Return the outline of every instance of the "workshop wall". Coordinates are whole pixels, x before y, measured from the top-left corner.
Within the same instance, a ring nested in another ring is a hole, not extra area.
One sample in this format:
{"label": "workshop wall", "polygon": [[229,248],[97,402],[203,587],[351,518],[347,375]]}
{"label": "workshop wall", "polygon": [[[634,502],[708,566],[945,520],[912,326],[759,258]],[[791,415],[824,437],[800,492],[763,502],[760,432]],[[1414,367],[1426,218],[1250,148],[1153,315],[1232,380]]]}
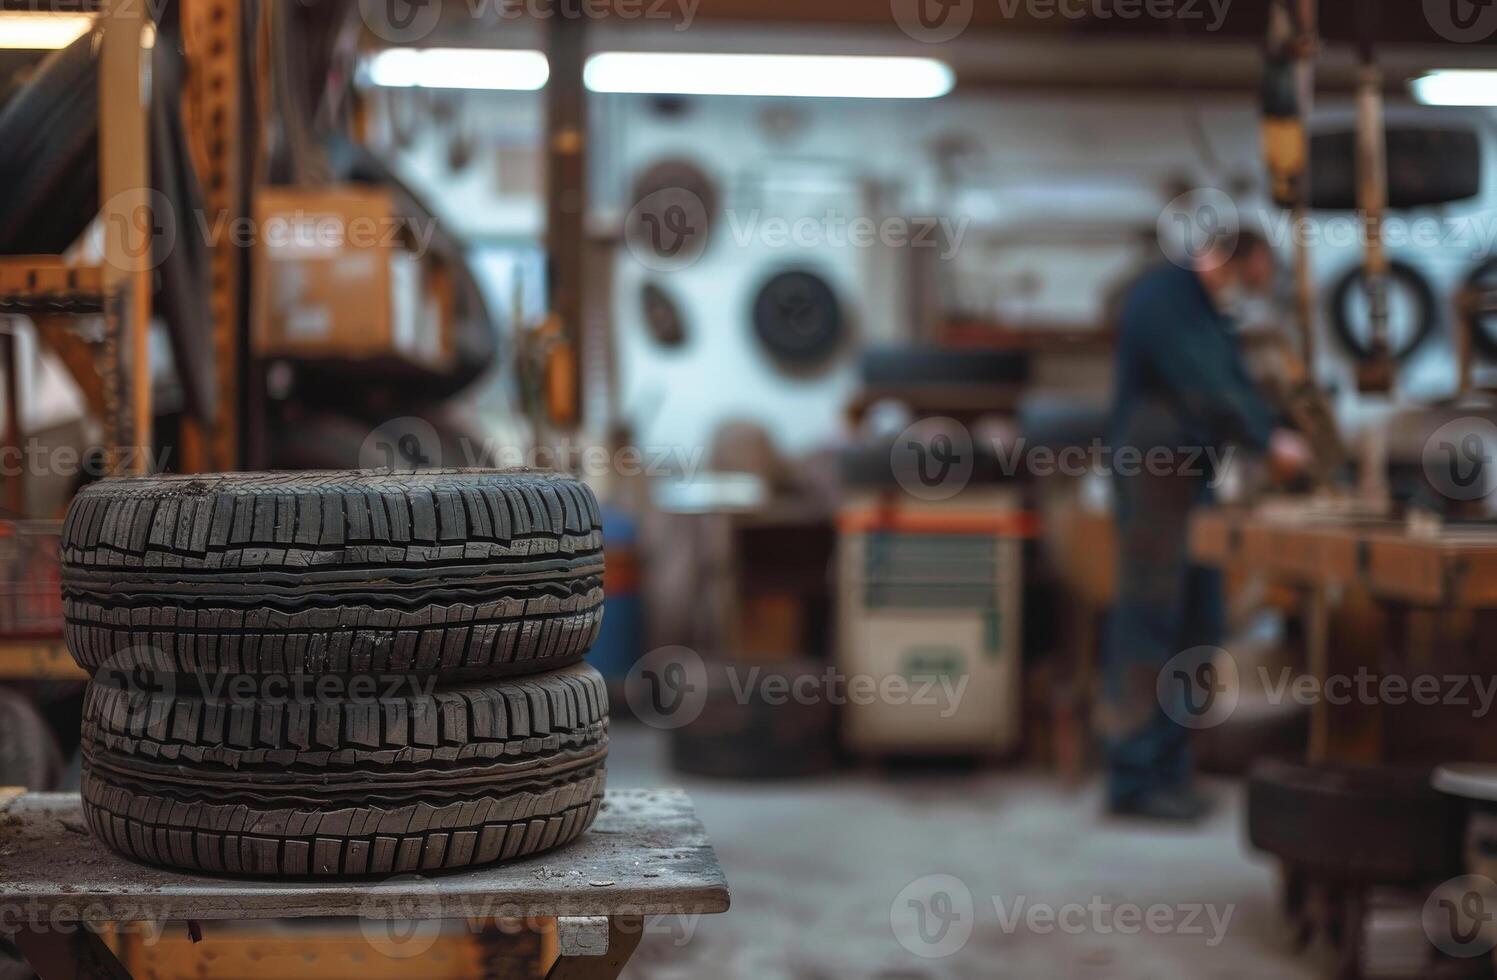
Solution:
{"label": "workshop wall", "polygon": [[[856,383],[855,350],[861,344],[893,341],[917,328],[917,300],[934,284],[948,310],[1014,322],[1081,326],[1099,323],[1111,290],[1158,255],[1154,231],[1165,202],[1185,187],[1218,187],[1230,192],[1244,221],[1264,228],[1288,257],[1288,229],[1263,195],[1257,108],[1249,98],[1143,99],[1023,93],[1012,96],[965,96],[924,103],[594,97],[592,231],[617,241],[611,307],[616,333],[620,401],[642,444],[704,446],[722,419],[748,417],[765,425],[783,450],[797,452],[833,439],[842,427],[841,407]],[[460,111],[431,115],[399,158],[411,180],[430,193],[440,214],[481,250],[510,248],[540,228],[539,100],[532,95],[466,95]],[[637,175],[656,161],[690,159],[712,179],[724,217],[699,260],[664,273],[648,268],[619,237]],[[750,308],[758,288],[774,272],[793,266],[817,271],[833,285],[848,322],[849,343],[824,371],[791,377],[777,369],[752,334]],[[1489,194],[1474,202],[1401,218],[1434,217],[1445,227],[1470,229],[1465,240],[1452,233],[1435,247],[1393,247],[1392,254],[1421,268],[1440,297],[1442,321],[1436,334],[1407,365],[1399,384],[1411,395],[1439,394],[1454,382],[1446,298],[1497,232]],[[947,221],[929,248],[886,243],[857,248],[834,239],[838,222],[860,217],[914,231],[929,217]],[[678,305],[689,333],[684,346],[665,350],[645,329],[639,292],[647,281],[657,282]],[[1351,390],[1351,367],[1331,335],[1321,298],[1322,378],[1339,387],[1338,412],[1353,419],[1364,406]],[[1312,254],[1317,279],[1328,285],[1361,258],[1358,244],[1321,243]],[[773,218],[829,217],[807,229],[812,245],[775,238]],[[478,140],[478,148],[459,172],[450,167],[449,144],[454,133]],[[1346,109],[1328,102],[1321,114],[1336,119]]]}

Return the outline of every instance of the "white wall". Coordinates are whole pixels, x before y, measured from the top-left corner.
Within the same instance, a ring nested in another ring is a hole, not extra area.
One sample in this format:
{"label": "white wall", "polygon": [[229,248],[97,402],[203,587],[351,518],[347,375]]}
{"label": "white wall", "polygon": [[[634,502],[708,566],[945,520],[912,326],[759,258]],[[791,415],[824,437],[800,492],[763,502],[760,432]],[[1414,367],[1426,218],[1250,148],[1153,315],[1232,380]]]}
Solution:
{"label": "white wall", "polygon": [[[757,287],[776,270],[792,265],[820,270],[837,290],[857,343],[894,340],[910,331],[911,248],[775,247],[759,237],[740,242],[747,228],[772,216],[943,216],[963,231],[959,254],[938,264],[956,303],[1013,319],[1070,323],[1095,322],[1109,286],[1159,253],[1148,237],[1165,203],[1182,186],[1217,186],[1232,192],[1247,220],[1259,224],[1277,214],[1264,203],[1257,110],[1250,100],[1118,97],[1021,93],[907,103],[816,100],[694,99],[677,113],[661,114],[648,98],[594,97],[593,227],[616,234],[635,174],[662,158],[689,157],[712,176],[733,222],[722,220],[705,255],[687,269],[662,274],[643,267],[626,248],[617,248],[612,304],[623,406],[643,444],[704,445],[719,421],[736,416],[765,423],[784,451],[798,451],[833,439],[842,427],[842,408],[856,384],[853,350],[812,379],[788,378],[775,369],[752,336],[749,311]],[[442,173],[438,147],[423,144],[405,158],[406,169],[436,196],[445,219],[484,238],[535,236],[540,210],[522,181],[505,194],[491,168],[455,179]],[[685,349],[662,352],[647,336],[640,311],[639,288],[652,277],[678,300],[692,335]],[[1424,270],[1443,299],[1474,263],[1481,246],[1452,238],[1440,245],[1392,250]],[[1401,375],[1405,395],[1430,398],[1449,388],[1453,378],[1448,322]],[[538,100],[533,96],[485,96],[511,166],[526,131],[539,138]],[[1497,212],[1487,212],[1490,193],[1477,202],[1429,214],[1497,236]],[[1360,257],[1360,248],[1320,246],[1312,261],[1325,285]],[[1349,389],[1350,371],[1323,322],[1321,377]],[[971,146],[953,179],[942,179],[932,146],[955,138]],[[1346,396],[1342,411],[1354,413],[1356,399]],[[1198,122],[1207,150],[1190,131]]]}

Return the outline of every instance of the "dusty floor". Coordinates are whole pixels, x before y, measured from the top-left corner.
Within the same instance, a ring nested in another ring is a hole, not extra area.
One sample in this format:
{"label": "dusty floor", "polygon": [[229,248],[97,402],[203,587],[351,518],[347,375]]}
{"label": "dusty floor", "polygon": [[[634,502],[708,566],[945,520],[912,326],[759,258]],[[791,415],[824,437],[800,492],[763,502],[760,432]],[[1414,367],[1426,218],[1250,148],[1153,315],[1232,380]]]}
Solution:
{"label": "dusty floor", "polygon": [[1274,870],[1244,848],[1241,787],[1223,781],[1210,785],[1220,805],[1209,821],[1193,829],[1164,831],[1102,819],[1096,784],[1072,789],[1042,775],[1002,771],[889,778],[871,769],[797,783],[730,783],[679,776],[668,768],[664,736],[639,725],[617,725],[609,761],[611,787],[685,785],[720,853],[733,893],[733,911],[696,922],[655,921],[625,977],[739,980],[835,978],[1020,978],[1034,980],[1254,978],[1294,980],[1319,974],[1286,952],[1275,905]]}

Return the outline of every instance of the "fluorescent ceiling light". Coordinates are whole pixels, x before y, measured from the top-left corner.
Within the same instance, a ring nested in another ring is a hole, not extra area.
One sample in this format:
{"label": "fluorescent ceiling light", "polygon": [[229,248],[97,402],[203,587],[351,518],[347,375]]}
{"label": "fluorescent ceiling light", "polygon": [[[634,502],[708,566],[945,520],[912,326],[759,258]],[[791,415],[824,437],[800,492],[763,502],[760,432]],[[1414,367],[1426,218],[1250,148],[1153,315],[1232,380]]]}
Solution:
{"label": "fluorescent ceiling light", "polygon": [[607,93],[911,99],[930,99],[945,95],[954,87],[954,73],[948,65],[936,59],[905,57],[605,52],[591,56],[584,67],[584,82],[591,91]]}
{"label": "fluorescent ceiling light", "polygon": [[45,12],[16,11],[0,13],[0,48],[43,50],[64,48],[92,28],[93,16],[86,14],[72,14]]}
{"label": "fluorescent ceiling light", "polygon": [[[584,67],[584,84],[594,92],[611,93],[911,99],[937,98],[951,92],[956,78],[947,64],[929,58],[836,56],[606,52],[591,56]],[[550,74],[546,55],[535,50],[435,48],[392,48],[375,52],[364,64],[364,78],[375,86],[532,91],[545,87]]]}
{"label": "fluorescent ceiling light", "polygon": [[366,80],[377,86],[485,90],[533,91],[544,87],[549,77],[549,63],[540,51],[510,49],[418,48],[391,48],[376,52],[367,61],[364,68]]}
{"label": "fluorescent ceiling light", "polygon": [[1410,88],[1416,100],[1427,105],[1465,106],[1497,106],[1497,70],[1435,70],[1410,81]]}

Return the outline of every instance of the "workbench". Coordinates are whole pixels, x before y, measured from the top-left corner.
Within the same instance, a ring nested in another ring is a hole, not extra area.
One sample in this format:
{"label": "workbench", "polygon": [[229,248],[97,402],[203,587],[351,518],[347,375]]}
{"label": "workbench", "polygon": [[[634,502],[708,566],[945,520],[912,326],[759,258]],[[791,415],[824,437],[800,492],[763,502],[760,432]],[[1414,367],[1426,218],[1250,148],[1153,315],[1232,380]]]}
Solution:
{"label": "workbench", "polygon": [[1305,586],[1356,586],[1379,599],[1428,607],[1477,609],[1497,607],[1497,526],[1450,525],[1425,531],[1413,532],[1405,524],[1377,517],[1334,517],[1263,514],[1243,509],[1215,508],[1202,511],[1191,523],[1191,552],[1197,562],[1224,567],[1239,563]]}
{"label": "workbench", "polygon": [[[1263,575],[1298,589],[1304,598],[1306,652],[1309,671],[1320,684],[1333,675],[1386,670],[1443,652],[1410,641],[1409,615],[1413,612],[1438,613],[1445,617],[1486,615],[1497,608],[1497,526],[1455,524],[1415,528],[1380,516],[1319,512],[1309,505],[1301,511],[1286,507],[1261,510],[1222,507],[1203,510],[1192,519],[1190,549],[1193,560],[1201,564]],[[1369,763],[1384,761],[1381,710],[1344,713],[1333,732],[1325,698],[1312,705],[1310,751],[1311,760]],[[1362,616],[1349,635],[1332,636],[1332,615],[1358,603],[1378,617]]]}
{"label": "workbench", "polygon": [[[390,878],[290,881],[216,877],[170,871],[134,863],[112,852],[88,833],[77,793],[25,793],[11,789],[0,800],[0,935],[16,944],[43,980],[117,979],[130,977],[99,934],[109,923],[187,921],[194,930],[214,920],[355,917],[362,921],[556,917],[560,953],[548,976],[554,980],[590,980],[617,977],[641,939],[645,916],[720,914],[729,906],[725,877],[689,798],[681,791],[610,790],[594,827],[575,844],[524,860],[440,876],[402,875]],[[210,924],[204,941],[213,942]]]}

